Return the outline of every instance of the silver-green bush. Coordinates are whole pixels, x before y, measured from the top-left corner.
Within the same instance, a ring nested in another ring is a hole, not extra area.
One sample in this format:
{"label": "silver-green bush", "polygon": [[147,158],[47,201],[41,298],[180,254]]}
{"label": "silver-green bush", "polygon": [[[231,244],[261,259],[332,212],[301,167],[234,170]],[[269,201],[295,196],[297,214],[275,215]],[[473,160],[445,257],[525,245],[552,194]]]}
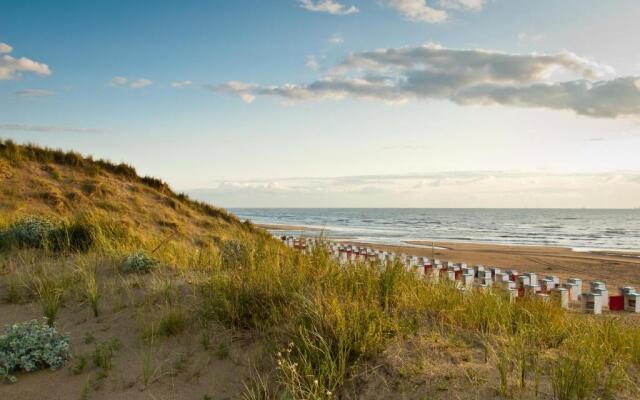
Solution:
{"label": "silver-green bush", "polygon": [[0,336],[0,379],[5,379],[13,383],[17,379],[11,374],[19,370],[30,371],[47,368],[54,370],[61,367],[71,356],[68,336],[58,333],[54,327],[50,327],[45,320],[34,320],[6,327],[4,334]]}
{"label": "silver-green bush", "polygon": [[146,273],[157,267],[159,263],[155,258],[149,256],[142,252],[136,252],[127,256],[124,260],[122,264],[122,271],[126,273]]}
{"label": "silver-green bush", "polygon": [[36,216],[30,216],[18,220],[8,227],[0,232],[0,247],[42,248],[46,246],[50,237],[57,228],[57,225],[51,220],[47,218]]}

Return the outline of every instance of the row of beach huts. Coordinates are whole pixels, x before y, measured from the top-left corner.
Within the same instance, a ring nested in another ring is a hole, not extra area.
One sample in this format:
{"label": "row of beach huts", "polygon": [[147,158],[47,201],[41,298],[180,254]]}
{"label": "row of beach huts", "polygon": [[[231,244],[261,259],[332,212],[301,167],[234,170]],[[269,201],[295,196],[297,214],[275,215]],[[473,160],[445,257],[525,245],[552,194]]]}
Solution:
{"label": "row of beach huts", "polygon": [[580,308],[584,313],[602,314],[603,310],[640,313],[640,294],[632,287],[620,287],[615,294],[609,293],[606,283],[598,281],[589,282],[587,291],[583,291],[583,281],[578,278],[571,278],[562,283],[558,276],[540,276],[533,272],[521,273],[514,269],[502,271],[499,267],[488,267],[481,265],[470,266],[465,263],[457,263],[425,257],[413,256],[324,240],[290,236],[280,236],[281,240],[289,247],[305,252],[309,252],[318,245],[325,245],[332,256],[344,265],[374,262],[384,266],[399,261],[406,269],[432,281],[446,280],[453,282],[461,291],[476,290],[500,290],[506,292],[513,300],[524,297],[536,297],[546,302],[554,302],[564,308]]}

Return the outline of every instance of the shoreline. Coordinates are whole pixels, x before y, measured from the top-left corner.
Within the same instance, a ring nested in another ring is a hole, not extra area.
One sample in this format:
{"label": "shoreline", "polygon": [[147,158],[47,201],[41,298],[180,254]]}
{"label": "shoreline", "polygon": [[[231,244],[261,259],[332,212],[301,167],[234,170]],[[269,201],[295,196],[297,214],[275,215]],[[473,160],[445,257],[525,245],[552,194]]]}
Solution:
{"label": "shoreline", "polygon": [[599,252],[575,252],[568,248],[558,247],[507,245],[468,243],[446,242],[434,242],[434,248],[422,246],[417,243],[401,246],[388,245],[345,240],[339,242],[359,246],[367,246],[381,250],[411,255],[422,256],[455,262],[464,262],[471,265],[475,264],[505,269],[515,269],[520,272],[534,272],[540,275],[556,275],[563,279],[575,277],[588,281],[604,281],[611,291],[616,291],[618,287],[627,286],[640,287],[640,258],[632,258],[624,255]]}
{"label": "shoreline", "polygon": [[[582,254],[586,253],[593,254],[607,254],[631,258],[638,258],[640,261],[640,249],[626,249],[602,248],[592,247],[588,248],[553,245],[514,243],[482,242],[483,241],[444,239],[404,239],[397,242],[385,241],[374,241],[360,240],[350,237],[333,237],[328,234],[325,238],[332,241],[338,241],[352,243],[366,243],[370,245],[383,246],[411,247],[430,248],[432,243],[438,244],[449,243],[455,245],[501,246],[512,247],[565,249],[575,253]],[[328,228],[322,228],[313,226],[295,225],[272,223],[255,223],[256,226],[270,231],[285,232],[326,232],[331,230]]]}
{"label": "shoreline", "polygon": [[[340,237],[327,236],[326,239],[331,241],[410,255],[423,256],[456,262],[464,262],[472,265],[476,264],[507,269],[515,269],[521,272],[535,272],[541,275],[556,275],[563,279],[577,277],[587,281],[604,281],[612,292],[623,286],[640,287],[640,252],[634,251],[603,249],[575,250],[569,247],[537,245],[507,244],[448,241],[405,240],[399,243],[384,243]],[[301,232],[318,232],[324,230],[313,227],[273,224],[255,224],[275,234],[294,231]]]}

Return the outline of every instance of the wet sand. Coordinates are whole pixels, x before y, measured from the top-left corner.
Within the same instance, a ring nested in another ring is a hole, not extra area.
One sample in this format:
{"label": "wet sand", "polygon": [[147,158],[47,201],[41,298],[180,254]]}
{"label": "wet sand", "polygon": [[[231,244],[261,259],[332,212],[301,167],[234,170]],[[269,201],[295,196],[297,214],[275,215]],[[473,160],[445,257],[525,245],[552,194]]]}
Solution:
{"label": "wet sand", "polygon": [[515,269],[520,272],[535,272],[541,275],[556,275],[564,279],[573,277],[580,278],[585,282],[593,280],[604,281],[612,292],[617,290],[617,286],[633,286],[640,290],[640,253],[629,253],[601,251],[587,252],[576,252],[567,248],[555,247],[444,242],[433,242],[435,249],[431,249],[432,242],[411,241],[407,242],[408,246],[399,246],[341,241],[345,243],[371,247],[377,249],[410,255],[426,256],[432,258],[457,262],[465,262],[471,265],[478,264],[505,269]]}
{"label": "wet sand", "polygon": [[304,226],[289,225],[279,224],[255,224],[259,227],[267,230],[274,231],[308,231],[319,232],[324,229]]}
{"label": "wet sand", "polygon": [[[343,238],[332,238],[329,235],[328,240],[410,255],[426,256],[431,258],[456,262],[464,262],[470,265],[479,264],[490,267],[498,267],[504,270],[514,269],[520,272],[535,272],[541,275],[556,275],[562,279],[579,278],[586,282],[596,280],[605,282],[611,291],[615,290],[620,286],[632,286],[640,290],[640,252],[624,252],[600,250],[588,251],[574,251],[570,248],[545,246],[507,245],[474,243],[417,241],[407,241],[405,245],[392,245],[360,242]],[[259,224],[258,226],[276,233],[280,231],[319,232],[323,229],[302,226],[269,224]],[[432,242],[434,247],[432,252]]]}

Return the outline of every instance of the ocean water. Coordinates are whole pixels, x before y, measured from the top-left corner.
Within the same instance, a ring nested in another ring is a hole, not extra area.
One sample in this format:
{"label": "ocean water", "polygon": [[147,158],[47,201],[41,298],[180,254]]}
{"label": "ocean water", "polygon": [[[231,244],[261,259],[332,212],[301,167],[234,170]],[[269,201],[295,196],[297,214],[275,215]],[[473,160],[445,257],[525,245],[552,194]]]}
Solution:
{"label": "ocean water", "polygon": [[[542,209],[333,209],[299,209],[243,208],[230,210],[243,220],[248,219],[255,223],[292,225],[323,229],[326,236],[374,243],[401,244],[409,240],[457,241],[464,242],[534,245],[559,246],[582,250],[600,249],[640,251],[640,210]],[[300,231],[285,231],[294,234],[300,234]],[[315,234],[308,231],[304,235]]]}

